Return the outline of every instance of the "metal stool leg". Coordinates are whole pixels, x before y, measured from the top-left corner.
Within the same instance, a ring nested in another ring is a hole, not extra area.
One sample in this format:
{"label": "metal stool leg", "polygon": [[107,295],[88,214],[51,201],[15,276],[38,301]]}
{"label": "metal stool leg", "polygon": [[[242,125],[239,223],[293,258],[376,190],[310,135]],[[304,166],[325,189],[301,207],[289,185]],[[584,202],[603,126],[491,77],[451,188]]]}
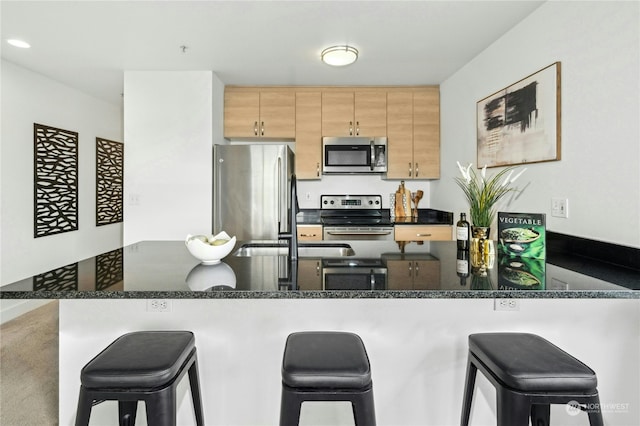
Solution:
{"label": "metal stool leg", "polygon": [[588,411],[588,415],[590,426],[604,426],[603,416],[600,408],[600,404],[599,395],[595,394],[597,395],[593,396],[589,402],[589,404],[595,407],[599,407],[595,410],[589,409]]}
{"label": "metal stool leg", "polygon": [[496,388],[497,404],[497,426],[528,426],[531,409],[530,403],[528,399],[503,387]]}
{"label": "metal stool leg", "polygon": [[188,371],[190,387],[191,391],[195,415],[196,421],[197,426],[204,426],[204,422],[202,404],[202,400],[199,382],[199,377],[197,363],[197,357],[194,353],[194,360],[191,366]]}
{"label": "metal stool leg", "polygon": [[352,397],[352,404],[354,417],[356,426],[376,426],[376,421],[374,404],[373,391],[371,388],[362,393]]}
{"label": "metal stool leg", "polygon": [[468,426],[469,422],[476,377],[477,369],[475,365],[472,361],[471,355],[469,353],[467,364],[465,384],[463,401],[463,405],[460,426]]}
{"label": "metal stool leg", "polygon": [[138,401],[136,400],[132,401],[120,400],[118,403],[120,426],[135,426],[135,422],[136,418]]}
{"label": "metal stool leg", "polygon": [[146,401],[147,422],[149,426],[176,426],[177,421],[176,402],[175,386],[171,386],[153,393]]}
{"label": "metal stool leg", "polygon": [[280,420],[280,426],[296,426],[299,424],[299,420],[303,398],[294,390],[288,388],[283,386],[281,399]]}
{"label": "metal stool leg", "polygon": [[89,392],[81,385],[78,401],[77,412],[75,426],[88,426],[92,408],[92,404],[93,400]]}
{"label": "metal stool leg", "polygon": [[550,426],[550,404],[531,404],[531,426]]}

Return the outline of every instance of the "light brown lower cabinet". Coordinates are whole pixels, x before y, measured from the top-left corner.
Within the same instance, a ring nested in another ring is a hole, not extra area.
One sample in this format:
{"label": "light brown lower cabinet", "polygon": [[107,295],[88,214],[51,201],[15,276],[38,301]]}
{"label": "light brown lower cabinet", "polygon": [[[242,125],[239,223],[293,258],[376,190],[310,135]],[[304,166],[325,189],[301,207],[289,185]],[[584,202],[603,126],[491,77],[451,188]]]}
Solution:
{"label": "light brown lower cabinet", "polygon": [[322,282],[322,278],[321,259],[298,259],[298,288],[301,290],[322,290],[323,287]]}
{"label": "light brown lower cabinet", "polygon": [[403,260],[386,259],[387,269],[387,276],[388,288],[391,290],[405,290],[409,289],[420,290],[432,290],[441,288],[440,277],[440,261],[435,259],[423,260],[416,259],[412,260],[402,259]]}
{"label": "light brown lower cabinet", "polygon": [[323,232],[322,225],[298,225],[297,227],[298,241],[318,241],[323,239]]}
{"label": "light brown lower cabinet", "polygon": [[453,239],[452,231],[452,226],[446,225],[394,225],[395,241],[448,241]]}

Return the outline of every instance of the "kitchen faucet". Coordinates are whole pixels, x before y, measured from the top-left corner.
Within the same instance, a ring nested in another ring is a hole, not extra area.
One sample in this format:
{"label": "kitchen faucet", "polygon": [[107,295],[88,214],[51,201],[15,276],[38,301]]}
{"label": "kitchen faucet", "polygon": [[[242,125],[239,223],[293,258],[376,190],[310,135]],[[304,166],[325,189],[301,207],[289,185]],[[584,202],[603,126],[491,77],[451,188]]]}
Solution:
{"label": "kitchen faucet", "polygon": [[289,226],[289,232],[279,233],[279,238],[289,240],[288,247],[288,260],[297,262],[298,258],[298,245],[297,222],[298,205],[296,176],[295,174],[291,176],[291,190]]}

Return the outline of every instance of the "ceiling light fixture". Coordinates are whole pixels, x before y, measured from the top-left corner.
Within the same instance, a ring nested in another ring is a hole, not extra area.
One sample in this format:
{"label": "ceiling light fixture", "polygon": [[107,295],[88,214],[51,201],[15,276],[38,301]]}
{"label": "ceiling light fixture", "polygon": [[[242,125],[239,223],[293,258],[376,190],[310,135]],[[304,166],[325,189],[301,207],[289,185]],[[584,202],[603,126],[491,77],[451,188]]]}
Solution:
{"label": "ceiling light fixture", "polygon": [[31,47],[30,44],[22,40],[16,39],[9,39],[7,40],[8,44],[9,44],[15,47],[22,48],[29,48]]}
{"label": "ceiling light fixture", "polygon": [[321,53],[321,58],[323,62],[329,65],[336,66],[343,66],[348,65],[353,63],[357,60],[358,56],[358,51],[356,48],[346,45],[337,45],[339,46],[334,46],[324,49]]}

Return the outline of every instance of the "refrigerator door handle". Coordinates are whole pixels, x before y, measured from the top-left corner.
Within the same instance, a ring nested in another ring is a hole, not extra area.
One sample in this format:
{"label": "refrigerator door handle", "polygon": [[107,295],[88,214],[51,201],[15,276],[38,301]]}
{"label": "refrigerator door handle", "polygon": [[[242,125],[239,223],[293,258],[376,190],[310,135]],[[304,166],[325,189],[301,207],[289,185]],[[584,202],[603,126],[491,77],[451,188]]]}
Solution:
{"label": "refrigerator door handle", "polygon": [[286,221],[284,217],[282,199],[283,201],[283,191],[284,185],[282,181],[283,179],[282,157],[278,154],[276,167],[277,167],[276,173],[277,197],[276,203],[277,205],[278,229],[278,233],[284,232],[287,230],[283,228],[283,221],[286,226]]}
{"label": "refrigerator door handle", "polygon": [[213,201],[214,205],[213,208],[213,227],[212,231],[215,235],[216,230],[220,230],[222,224],[220,200],[222,197],[222,168],[224,161],[220,153],[214,153],[215,157],[214,161],[218,161],[218,165],[214,167],[214,179],[215,185]]}

